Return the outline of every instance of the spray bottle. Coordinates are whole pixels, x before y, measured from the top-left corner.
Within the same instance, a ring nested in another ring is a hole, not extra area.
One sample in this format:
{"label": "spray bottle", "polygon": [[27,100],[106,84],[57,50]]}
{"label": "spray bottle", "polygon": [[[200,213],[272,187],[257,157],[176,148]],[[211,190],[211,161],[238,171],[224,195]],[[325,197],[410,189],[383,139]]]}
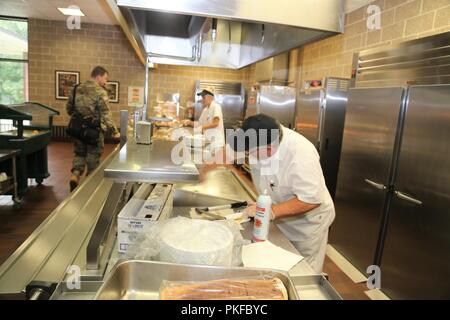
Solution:
{"label": "spray bottle", "polygon": [[263,193],[258,197],[256,205],[256,213],[254,219],[253,242],[258,242],[267,240],[269,231],[269,227],[271,218],[271,213],[272,201],[270,196],[268,194],[266,189]]}

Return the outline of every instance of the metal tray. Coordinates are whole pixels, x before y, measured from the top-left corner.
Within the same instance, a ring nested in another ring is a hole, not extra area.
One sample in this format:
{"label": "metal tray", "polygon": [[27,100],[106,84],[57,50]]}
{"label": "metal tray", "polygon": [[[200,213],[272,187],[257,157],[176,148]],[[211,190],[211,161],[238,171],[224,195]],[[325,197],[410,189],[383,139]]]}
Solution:
{"label": "metal tray", "polygon": [[305,276],[299,276],[291,277],[291,280],[294,284],[296,290],[298,294],[300,300],[343,300],[339,294],[332,286],[326,278],[322,275],[307,275]]}
{"label": "metal tray", "polygon": [[159,292],[161,284],[163,280],[174,281],[204,281],[228,278],[236,278],[262,276],[270,276],[279,278],[285,285],[290,300],[298,300],[299,298],[294,285],[287,272],[268,269],[243,268],[233,267],[218,267],[194,265],[186,265],[149,261],[125,260],[127,261],[119,261],[107,277],[94,298],[98,300],[155,300],[159,299]]}

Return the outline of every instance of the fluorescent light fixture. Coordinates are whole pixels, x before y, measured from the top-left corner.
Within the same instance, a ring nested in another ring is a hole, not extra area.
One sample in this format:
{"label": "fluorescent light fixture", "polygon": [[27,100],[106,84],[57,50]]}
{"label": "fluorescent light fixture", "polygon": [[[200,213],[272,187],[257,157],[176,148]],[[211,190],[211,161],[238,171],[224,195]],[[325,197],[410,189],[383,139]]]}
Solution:
{"label": "fluorescent light fixture", "polygon": [[56,8],[63,14],[69,16],[85,16],[85,14],[80,10],[81,9],[74,6],[70,6],[72,7],[64,8]]}

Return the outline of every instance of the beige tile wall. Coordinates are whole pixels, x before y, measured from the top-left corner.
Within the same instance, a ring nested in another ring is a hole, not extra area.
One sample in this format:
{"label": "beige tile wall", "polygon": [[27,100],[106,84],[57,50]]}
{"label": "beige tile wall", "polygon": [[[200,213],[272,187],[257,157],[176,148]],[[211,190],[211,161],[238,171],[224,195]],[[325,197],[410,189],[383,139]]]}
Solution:
{"label": "beige tile wall", "polygon": [[343,34],[304,46],[301,50],[301,59],[299,71],[301,80],[321,79],[326,76],[347,77],[351,76],[353,53],[374,47],[396,43],[443,32],[450,31],[450,0],[379,0],[371,3],[379,6],[381,10],[381,29],[372,31],[367,28],[367,6],[361,8],[346,15],[345,30]]}
{"label": "beige tile wall", "polygon": [[[55,118],[55,125],[66,125],[69,117],[65,114],[65,100],[55,100],[55,70],[80,71],[81,82],[89,79],[91,69],[97,65],[103,65],[110,73],[110,80],[120,81],[120,102],[110,104],[114,119],[118,122],[119,113],[120,109],[127,109],[128,86],[144,86],[145,69],[138,59],[119,26],[83,23],[80,30],[71,30],[67,29],[64,22],[30,19],[29,24],[29,92],[30,100],[40,102],[55,108],[60,111],[61,115]],[[234,81],[241,82],[248,86],[251,80],[251,73],[252,67],[237,70],[197,67],[186,67],[166,65],[159,65],[156,69],[150,70],[150,101],[156,101],[157,93],[172,92],[180,92],[181,103],[185,104],[189,100],[193,100],[195,81],[200,79]]]}

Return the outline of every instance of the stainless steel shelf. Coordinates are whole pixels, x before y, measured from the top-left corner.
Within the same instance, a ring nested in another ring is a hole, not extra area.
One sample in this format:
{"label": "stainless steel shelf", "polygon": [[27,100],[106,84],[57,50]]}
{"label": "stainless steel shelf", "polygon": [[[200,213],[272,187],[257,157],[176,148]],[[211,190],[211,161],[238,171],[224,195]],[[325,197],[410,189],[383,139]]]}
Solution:
{"label": "stainless steel shelf", "polygon": [[104,169],[104,177],[116,180],[162,183],[187,182],[194,182],[199,180],[199,172],[194,163],[187,161],[181,164],[177,164],[172,161],[171,154],[173,149],[179,142],[155,140],[151,145],[141,145],[131,141],[127,142],[111,162],[109,166]]}

